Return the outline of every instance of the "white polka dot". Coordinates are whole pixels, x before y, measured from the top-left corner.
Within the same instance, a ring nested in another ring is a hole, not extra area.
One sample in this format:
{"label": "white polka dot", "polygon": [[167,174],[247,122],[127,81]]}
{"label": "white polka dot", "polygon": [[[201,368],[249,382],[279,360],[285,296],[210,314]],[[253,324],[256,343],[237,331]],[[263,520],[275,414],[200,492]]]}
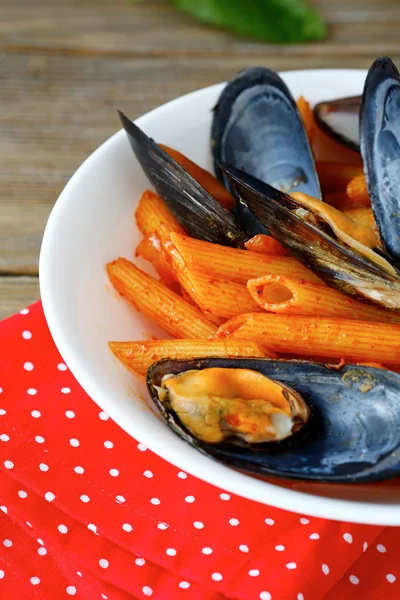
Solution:
{"label": "white polka dot", "polygon": [[74,411],[68,410],[65,413],[66,417],[69,419],[71,419],[75,417],[75,415]]}
{"label": "white polka dot", "polygon": [[169,556],[175,556],[177,553],[176,549],[172,548],[167,548],[166,553]]}
{"label": "white polka dot", "polygon": [[40,418],[41,416],[41,415],[40,411],[36,410],[34,410],[31,412],[31,416],[34,418]]}
{"label": "white polka dot", "polygon": [[186,479],[187,478],[187,474],[185,472],[181,471],[179,472],[178,473],[178,478],[182,479]]}
{"label": "white polka dot", "polygon": [[297,596],[297,600],[304,600],[304,595],[302,593],[298,593]]}
{"label": "white polka dot", "polygon": [[40,463],[39,468],[42,472],[47,472],[49,470],[49,466],[48,465],[44,463]]}
{"label": "white polka dot", "polygon": [[281,545],[276,545],[275,547],[275,551],[276,550],[280,552],[285,550],[285,546]]}
{"label": "white polka dot", "polygon": [[102,593],[101,596],[102,599],[104,600],[108,600],[108,596],[106,596],[106,595]]}
{"label": "white polka dot", "polygon": [[102,557],[99,561],[99,563],[100,567],[104,569],[108,568],[109,564],[109,561],[107,559],[103,558]]}
{"label": "white polka dot", "polygon": [[260,572],[258,569],[250,569],[248,573],[251,577],[255,577],[259,576]]}
{"label": "white polka dot", "polygon": [[32,528],[32,524],[30,522],[26,521],[26,525],[30,527],[31,528]]}
{"label": "white polka dot", "polygon": [[322,571],[325,575],[328,575],[330,571],[329,567],[327,566],[329,565],[323,564],[321,565]]}
{"label": "white polka dot", "polygon": [[97,526],[95,524],[89,523],[87,526],[88,529],[94,533],[97,534]]}
{"label": "white polka dot", "polygon": [[266,520],[265,518],[265,523],[270,526],[273,526],[275,522],[273,519],[267,518]]}
{"label": "white polka dot", "polygon": [[78,571],[77,570],[77,575],[81,577],[82,577],[82,573]]}
{"label": "white polka dot", "polygon": [[308,524],[309,523],[309,519],[303,517],[301,518],[300,519],[300,523],[304,525]]}
{"label": "white polka dot", "polygon": [[10,440],[10,437],[6,434],[1,434],[0,436],[0,440],[4,442],[6,442]]}
{"label": "white polka dot", "polygon": [[368,547],[368,543],[366,542],[364,542],[363,545],[363,552],[364,552],[366,551]]}
{"label": "white polka dot", "polygon": [[2,570],[0,570],[0,579],[3,579],[5,575],[5,572]]}
{"label": "white polka dot", "polygon": [[73,447],[78,447],[80,444],[79,440],[78,440],[75,438],[71,438],[69,441],[70,445]]}
{"label": "white polka dot", "polygon": [[291,562],[286,564],[287,569],[291,570],[296,569],[297,566],[295,562]]}
{"label": "white polka dot", "polygon": [[262,591],[259,596],[260,600],[272,600],[272,595],[267,591]]}
{"label": "white polka dot", "polygon": [[113,468],[109,470],[109,474],[113,477],[115,477],[119,476],[119,470],[114,468]]}
{"label": "white polka dot", "polygon": [[22,335],[23,339],[28,340],[32,338],[32,333],[30,331],[26,330],[25,329],[22,333]]}
{"label": "white polka dot", "polygon": [[151,471],[147,470],[145,470],[143,474],[146,478],[151,478],[153,477],[153,473]]}
{"label": "white polka dot", "polygon": [[6,547],[12,547],[12,545],[13,545],[11,540],[9,539],[4,539],[3,541],[3,545]]}
{"label": "white polka dot", "polygon": [[0,505],[0,509],[3,513],[7,514],[8,512],[8,510],[6,506],[2,505],[1,507]]}
{"label": "white polka dot", "polygon": [[185,501],[188,503],[193,503],[195,501],[195,497],[190,495],[185,497]]}
{"label": "white polka dot", "polygon": [[179,587],[183,589],[187,589],[190,588],[190,583],[186,581],[182,581],[179,583]]}
{"label": "white polka dot", "polygon": [[377,551],[381,553],[385,553],[386,551],[386,547],[384,545],[380,544],[379,543],[376,547]]}
{"label": "white polka dot", "polygon": [[3,416],[6,414],[6,410],[2,409],[0,409],[0,415]]}
{"label": "white polka dot", "polygon": [[18,496],[23,499],[25,499],[28,495],[26,491],[22,490],[18,491]]}
{"label": "white polka dot", "polygon": [[226,493],[221,493],[220,495],[220,499],[224,501],[226,501],[230,500],[230,495]]}
{"label": "white polka dot", "polygon": [[27,308],[23,309],[20,312],[21,315],[24,315],[29,314],[29,309]]}
{"label": "white polka dot", "polygon": [[10,460],[5,460],[4,463],[5,468],[8,469],[12,469],[14,467],[14,463]]}
{"label": "white polka dot", "polygon": [[66,371],[67,369],[67,368],[66,364],[61,362],[57,366],[58,370],[62,371]]}
{"label": "white polka dot", "polygon": [[202,529],[204,528],[204,524],[200,521],[195,521],[193,524],[193,526],[197,529]]}
{"label": "white polka dot", "polygon": [[351,534],[349,533],[345,533],[343,534],[343,538],[347,543],[351,544],[353,542],[353,538]]}
{"label": "white polka dot", "polygon": [[135,560],[135,564],[138,566],[143,566],[147,563],[146,562],[144,558],[138,558]]}
{"label": "white polka dot", "polygon": [[84,503],[88,503],[90,501],[90,497],[84,494],[80,496],[80,500]]}
{"label": "white polka dot", "polygon": [[239,549],[241,552],[248,553],[249,551],[249,549],[247,545],[241,544],[239,547]]}
{"label": "white polka dot", "polygon": [[43,540],[39,538],[37,538],[37,542],[43,546],[44,544]]}
{"label": "white polka dot", "polygon": [[147,448],[143,443],[139,443],[137,446],[138,450],[143,452],[147,450]]}
{"label": "white polka dot", "polygon": [[223,578],[222,574],[218,573],[219,572],[214,572],[211,577],[215,581],[221,581]]}
{"label": "white polka dot", "polygon": [[45,442],[45,438],[42,436],[37,435],[36,437],[35,435],[35,441],[40,444],[44,443]]}
{"label": "white polka dot", "polygon": [[70,595],[75,595],[76,593],[76,587],[74,586],[68,586],[66,589],[67,594]]}
{"label": "white polka dot", "polygon": [[229,524],[234,527],[239,525],[239,520],[235,518],[231,518],[230,520],[229,518]]}
{"label": "white polka dot", "polygon": [[143,594],[146,596],[151,596],[153,593],[153,589],[148,586],[144,586],[142,589]]}
{"label": "white polka dot", "polygon": [[37,577],[31,577],[30,581],[32,585],[38,585],[40,583],[40,579]]}
{"label": "white polka dot", "polygon": [[150,502],[154,505],[158,505],[160,504],[160,500],[157,498],[151,498]]}
{"label": "white polka dot", "polygon": [[74,466],[74,471],[78,474],[83,474],[84,472],[84,468],[80,466],[76,466],[75,468]]}
{"label": "white polka dot", "polygon": [[25,362],[24,365],[24,369],[27,371],[31,371],[35,368],[34,367],[33,363],[29,362]]}
{"label": "white polka dot", "polygon": [[37,390],[34,388],[28,388],[27,390],[27,394],[33,396],[37,394]]}
{"label": "white polka dot", "polygon": [[104,442],[104,444],[105,448],[109,449],[113,448],[114,445],[113,442],[107,440],[107,441]]}
{"label": "white polka dot", "polygon": [[68,532],[68,527],[63,524],[60,524],[58,527],[58,531],[63,534],[69,533]]}
{"label": "white polka dot", "polygon": [[359,583],[359,579],[354,575],[350,575],[349,577],[349,581],[354,585],[358,585]]}
{"label": "white polka dot", "polygon": [[39,547],[37,551],[39,555],[43,556],[47,554],[47,552],[46,548],[42,547]]}
{"label": "white polka dot", "polygon": [[108,420],[109,418],[108,414],[104,411],[101,411],[99,414],[99,418],[104,421]]}
{"label": "white polka dot", "polygon": [[61,388],[61,393],[65,394],[69,394],[71,391],[72,390],[68,387],[65,387]]}
{"label": "white polka dot", "polygon": [[396,577],[392,574],[390,574],[390,573],[386,575],[386,578],[389,583],[394,583],[396,581]]}
{"label": "white polka dot", "polygon": [[121,495],[117,495],[116,497],[116,501],[119,503],[124,503],[126,501],[125,497]]}
{"label": "white polka dot", "polygon": [[320,539],[320,537],[318,533],[314,533],[309,536],[311,540],[316,540]]}
{"label": "white polka dot", "polygon": [[168,524],[164,522],[159,522],[157,526],[160,530],[165,530],[169,528],[169,524]]}
{"label": "white polka dot", "polygon": [[212,548],[208,547],[204,547],[202,550],[202,553],[206,555],[208,555],[212,554],[213,551]]}
{"label": "white polka dot", "polygon": [[51,492],[46,492],[44,498],[45,496],[45,499],[49,502],[53,501],[55,499],[55,495]]}
{"label": "white polka dot", "polygon": [[122,527],[123,530],[127,532],[131,532],[133,529],[132,525],[128,523],[124,523]]}

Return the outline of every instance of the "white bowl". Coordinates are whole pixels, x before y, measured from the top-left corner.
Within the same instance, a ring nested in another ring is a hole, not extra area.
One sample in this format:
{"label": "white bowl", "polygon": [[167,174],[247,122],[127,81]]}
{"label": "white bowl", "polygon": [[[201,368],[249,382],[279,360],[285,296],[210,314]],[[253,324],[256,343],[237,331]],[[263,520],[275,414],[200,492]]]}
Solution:
{"label": "white bowl", "polygon": [[[105,264],[119,256],[132,259],[136,245],[141,237],[135,225],[133,213],[141,194],[149,185],[130,148],[125,132],[119,131],[95,151],[82,165],[67,184],[54,207],[45,230],[40,259],[41,294],[46,317],[56,345],[77,380],[94,401],[103,409],[128,433],[165,459],[193,475],[233,493],[273,506],[310,515],[348,521],[375,524],[400,525],[400,496],[396,486],[328,486],[296,483],[292,484],[266,482],[237,472],[202,455],[177,437],[148,406],[145,400],[147,393],[143,382],[131,374],[113,358],[106,343],[111,340],[138,340],[159,333],[156,327],[113,291],[106,274]],[[223,87],[219,84],[187,95],[160,107],[137,120],[138,125],[154,138],[179,150],[204,167],[211,169],[209,142],[211,111]],[[313,103],[331,97],[361,94],[366,72],[358,70],[314,70],[283,73],[283,77],[295,97],[302,94]],[[151,272],[147,262],[139,265]]]}

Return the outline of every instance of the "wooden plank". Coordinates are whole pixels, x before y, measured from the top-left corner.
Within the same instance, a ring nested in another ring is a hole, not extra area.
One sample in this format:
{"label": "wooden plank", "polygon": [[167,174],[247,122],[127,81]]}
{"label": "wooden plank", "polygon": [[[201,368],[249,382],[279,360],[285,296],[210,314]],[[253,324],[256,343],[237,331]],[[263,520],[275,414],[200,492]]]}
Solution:
{"label": "wooden plank", "polygon": [[39,283],[37,277],[0,277],[0,320],[13,314],[30,304],[39,299]]}
{"label": "wooden plank", "polygon": [[125,0],[65,0],[58,2],[51,0],[14,0],[10,2],[2,0],[3,4],[0,26],[0,38],[3,48],[26,51],[40,48],[125,55],[158,55],[168,53],[175,54],[230,54],[268,55],[294,54],[299,57],[310,53],[323,55],[342,54],[360,55],[365,54],[376,56],[383,52],[398,53],[398,32],[400,24],[400,6],[398,0],[319,0],[311,2],[321,13],[328,25],[329,34],[327,39],[318,43],[290,46],[267,45],[201,24],[190,16],[177,10],[169,0],[149,0],[132,4]]}

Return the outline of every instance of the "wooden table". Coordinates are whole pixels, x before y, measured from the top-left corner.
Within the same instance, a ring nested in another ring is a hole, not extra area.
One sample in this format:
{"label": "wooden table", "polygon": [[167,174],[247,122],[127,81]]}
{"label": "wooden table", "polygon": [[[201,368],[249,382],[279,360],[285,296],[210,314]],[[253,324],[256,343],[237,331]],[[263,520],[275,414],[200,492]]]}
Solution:
{"label": "wooden table", "polygon": [[368,67],[377,55],[388,54],[400,65],[400,3],[395,0],[314,0],[329,26],[329,37],[323,42],[304,45],[277,46],[258,43],[201,25],[188,16],[179,12],[166,0],[149,0],[131,5],[125,0],[0,0],[0,317],[5,317],[38,298],[38,256],[44,227],[53,204],[69,178],[84,159],[102,142],[120,127],[115,112],[117,107],[136,117],[177,96],[229,78],[240,69],[252,65],[265,65],[278,70],[326,67]]}

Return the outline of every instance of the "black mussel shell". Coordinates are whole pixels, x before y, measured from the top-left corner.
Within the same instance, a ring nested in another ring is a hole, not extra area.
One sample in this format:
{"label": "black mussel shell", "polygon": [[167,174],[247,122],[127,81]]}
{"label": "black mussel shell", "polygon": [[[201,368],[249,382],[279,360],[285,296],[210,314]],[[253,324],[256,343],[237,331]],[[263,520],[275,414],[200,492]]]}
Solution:
{"label": "black mussel shell", "polygon": [[[321,193],[312,153],[305,129],[295,101],[285,83],[274,71],[261,67],[252,67],[238,73],[225,87],[214,110],[211,137],[211,145],[216,175],[227,188],[231,189],[229,181],[219,166],[220,161],[229,164],[283,191],[300,191],[317,198],[321,198]],[[234,210],[240,220],[252,234],[267,232],[242,205],[238,204]]]}
{"label": "black mussel shell", "polygon": [[360,129],[361,151],[371,204],[381,237],[387,252],[395,261],[400,262],[400,76],[398,70],[390,59],[386,57],[380,57],[374,62],[369,71],[365,83],[360,116]]}
{"label": "black mussel shell", "polygon": [[182,226],[192,237],[210,242],[231,246],[241,247],[249,237],[230,213],[223,208],[207,191],[136,125],[121,112],[119,112],[120,119],[126,132],[133,151],[147,177],[174,216]]}
{"label": "black mussel shell", "polygon": [[221,165],[226,173],[240,200],[253,214],[288,251],[312,270],[329,285],[338,289],[345,293],[391,309],[400,309],[400,277],[389,274],[370,261],[308,222],[305,222],[290,210],[299,206],[293,198],[229,166]]}
{"label": "black mussel shell", "polygon": [[[392,477],[400,473],[400,374],[375,368],[349,365],[338,371],[333,371],[324,365],[302,361],[283,361],[267,359],[230,359],[206,358],[199,360],[186,361],[162,360],[152,365],[147,374],[147,383],[151,398],[168,424],[180,437],[206,455],[233,467],[256,474],[285,478],[345,483],[375,481]],[[193,437],[181,424],[176,414],[169,412],[158,398],[156,386],[160,385],[162,377],[167,374],[177,374],[190,369],[203,369],[210,367],[253,369],[293,388],[300,394],[311,409],[310,419],[300,431],[282,442],[249,445],[244,443],[233,443],[207,444]]]}
{"label": "black mussel shell", "polygon": [[359,116],[360,112],[361,96],[355,96],[320,102],[314,108],[314,117],[320,128],[337,141],[356,151],[360,151]]}

